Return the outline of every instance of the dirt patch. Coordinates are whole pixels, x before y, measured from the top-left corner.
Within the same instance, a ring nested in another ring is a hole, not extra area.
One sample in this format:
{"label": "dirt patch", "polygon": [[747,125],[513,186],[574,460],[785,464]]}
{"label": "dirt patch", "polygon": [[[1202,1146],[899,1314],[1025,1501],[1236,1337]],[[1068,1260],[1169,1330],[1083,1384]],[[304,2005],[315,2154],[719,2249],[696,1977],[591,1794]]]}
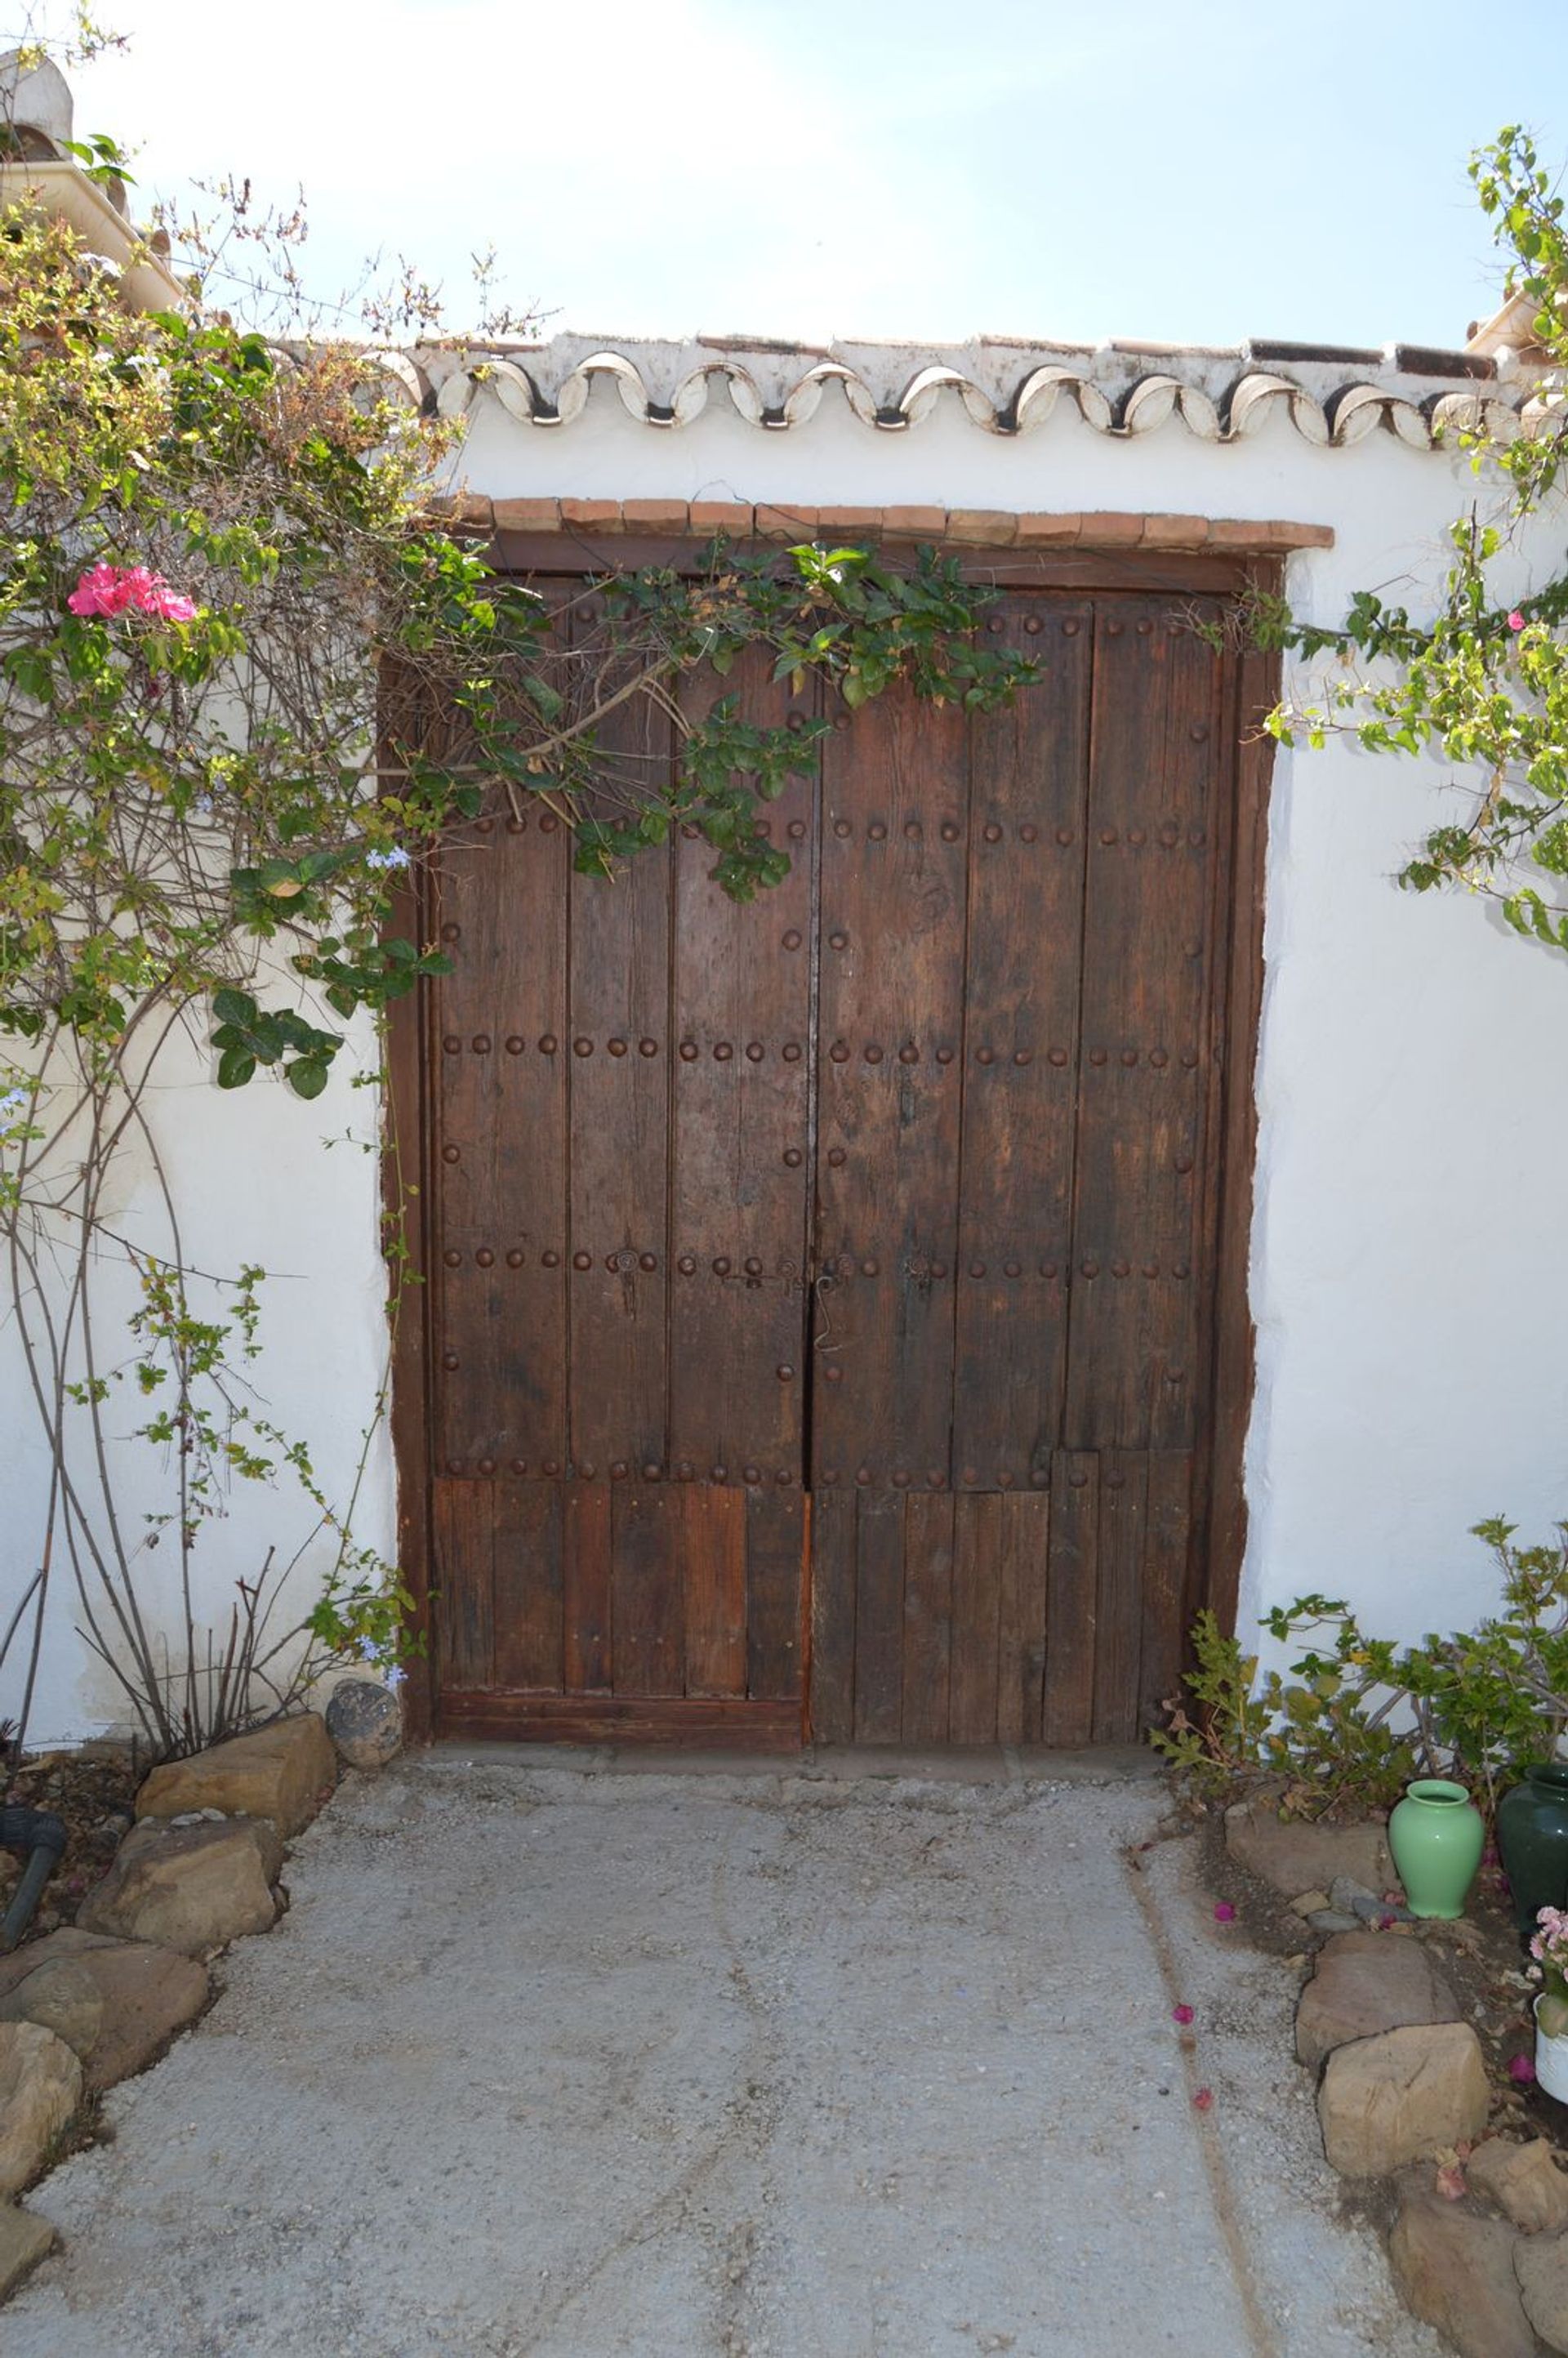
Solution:
{"label": "dirt patch", "polygon": [[[1389,1928],[1382,1938],[1421,1940],[1453,1986],[1464,2016],[1479,2038],[1498,2104],[1490,2128],[1526,2136],[1543,2136],[1568,2153],[1568,2109],[1532,2084],[1521,2085],[1509,2075],[1515,2058],[1533,2056],[1532,1990],[1521,1978],[1526,1959],[1513,1923],[1506,1879],[1495,1866],[1484,1865],[1460,1922]],[[1325,1938],[1295,1913],[1290,1902],[1239,1865],[1226,1847],[1223,1807],[1189,1801],[1180,1805],[1198,1823],[1205,1880],[1216,1895],[1237,1909],[1236,1929],[1262,1953],[1302,1961],[1303,1981]],[[1355,2214],[1379,2221],[1385,2216],[1378,2188],[1346,2199],[1362,2206]]]}
{"label": "dirt patch", "polygon": [[[146,1772],[146,1760],[137,1758],[129,1746],[104,1744],[27,1757],[11,1775],[3,1795],[7,1804],[50,1812],[64,1820],[68,1836],[66,1852],[48,1882],[23,1942],[75,1921],[79,1907],[110,1866],[123,1836],[134,1821],[135,1794]],[[24,1863],[15,1855],[0,1849],[0,1912],[9,1903]]]}

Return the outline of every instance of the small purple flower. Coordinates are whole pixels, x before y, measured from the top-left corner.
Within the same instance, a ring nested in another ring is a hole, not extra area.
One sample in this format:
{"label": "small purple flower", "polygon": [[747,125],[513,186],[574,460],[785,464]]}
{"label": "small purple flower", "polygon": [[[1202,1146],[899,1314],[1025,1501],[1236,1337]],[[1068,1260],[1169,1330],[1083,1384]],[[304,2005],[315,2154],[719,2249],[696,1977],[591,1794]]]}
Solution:
{"label": "small purple flower", "polygon": [[384,1674],[384,1684],[394,1692],[405,1682],[406,1673],[401,1668],[395,1665],[387,1668]]}
{"label": "small purple flower", "polygon": [[411,863],[411,855],[405,847],[394,846],[385,849],[373,849],[365,854],[365,865],[374,870],[384,871],[406,869]]}

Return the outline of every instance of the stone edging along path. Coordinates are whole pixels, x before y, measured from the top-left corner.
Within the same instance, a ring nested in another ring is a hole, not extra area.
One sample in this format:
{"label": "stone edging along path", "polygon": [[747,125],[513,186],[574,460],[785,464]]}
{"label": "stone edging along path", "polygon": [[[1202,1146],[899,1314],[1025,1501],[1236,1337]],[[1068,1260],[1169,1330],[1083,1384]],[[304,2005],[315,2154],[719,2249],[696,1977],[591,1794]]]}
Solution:
{"label": "stone edging along path", "polygon": [[[1227,1857],[1290,1906],[1304,1932],[1324,1935],[1298,2003],[1294,2033],[1298,2061],[1317,2074],[1317,2109],[1327,2161],[1376,2207],[1392,2213],[1388,2253],[1397,2288],[1412,2313],[1438,2330],[1463,2358],[1534,2358],[1568,2352],[1568,2159],[1552,2131],[1568,2128],[1568,2111],[1532,2091],[1521,2035],[1506,2064],[1495,2039],[1492,2063],[1470,2017],[1490,2021],[1485,1996],[1463,1996],[1454,1981],[1475,1978],[1484,1938],[1473,1924],[1418,1923],[1399,1902],[1381,1825],[1334,1827],[1281,1820],[1265,1803],[1241,1802],[1225,1813]],[[1502,2009],[1520,2016],[1528,2001],[1510,1929],[1487,1963],[1504,1990],[1513,1982],[1519,1995]]]}
{"label": "stone edging along path", "polygon": [[235,1939],[270,1930],[288,1903],[280,1879],[287,1842],[312,1820],[335,1790],[339,1765],[377,1768],[399,1747],[396,1699],[384,1687],[361,1680],[338,1688],[326,1714],[301,1713],[153,1770],[136,1792],[135,1823],[70,1925],[42,1934],[0,1958],[0,2301],[56,2244],[56,2229],[15,2199],[43,2175],[87,2124],[94,2100],[118,2082],[148,2068],[213,1999],[209,1963]]}

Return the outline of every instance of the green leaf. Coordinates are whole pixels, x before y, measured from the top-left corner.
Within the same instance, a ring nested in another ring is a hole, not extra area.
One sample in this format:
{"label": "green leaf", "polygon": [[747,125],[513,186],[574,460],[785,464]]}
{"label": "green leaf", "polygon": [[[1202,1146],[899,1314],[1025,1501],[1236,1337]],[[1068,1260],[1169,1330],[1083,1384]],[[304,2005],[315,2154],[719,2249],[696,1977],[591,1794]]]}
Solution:
{"label": "green leaf", "polygon": [[255,1057],[242,1048],[232,1047],[224,1051],[220,1059],[217,1075],[218,1085],[225,1090],[244,1087],[252,1078],[257,1066]]}
{"label": "green leaf", "polygon": [[286,1068],[287,1081],[296,1094],[304,1099],[312,1100],[320,1096],[327,1085],[329,1076],[326,1065],[312,1059],[302,1058],[295,1061]]}

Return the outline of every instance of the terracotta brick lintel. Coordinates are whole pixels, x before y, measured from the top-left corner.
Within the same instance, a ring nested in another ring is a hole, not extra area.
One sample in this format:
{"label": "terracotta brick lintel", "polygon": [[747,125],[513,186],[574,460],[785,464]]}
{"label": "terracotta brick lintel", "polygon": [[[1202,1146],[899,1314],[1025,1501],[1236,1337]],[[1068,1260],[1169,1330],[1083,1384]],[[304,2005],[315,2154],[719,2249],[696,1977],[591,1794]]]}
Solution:
{"label": "terracotta brick lintel", "polygon": [[644,499],[621,502],[568,497],[496,499],[463,493],[432,502],[432,519],[470,529],[589,534],[719,533],[788,542],[832,534],[889,539],[918,539],[976,546],[1255,550],[1275,552],[1334,546],[1333,526],[1288,520],[1218,519],[1192,514],[1121,513],[1054,514],[893,505],[886,508],[816,506]]}

